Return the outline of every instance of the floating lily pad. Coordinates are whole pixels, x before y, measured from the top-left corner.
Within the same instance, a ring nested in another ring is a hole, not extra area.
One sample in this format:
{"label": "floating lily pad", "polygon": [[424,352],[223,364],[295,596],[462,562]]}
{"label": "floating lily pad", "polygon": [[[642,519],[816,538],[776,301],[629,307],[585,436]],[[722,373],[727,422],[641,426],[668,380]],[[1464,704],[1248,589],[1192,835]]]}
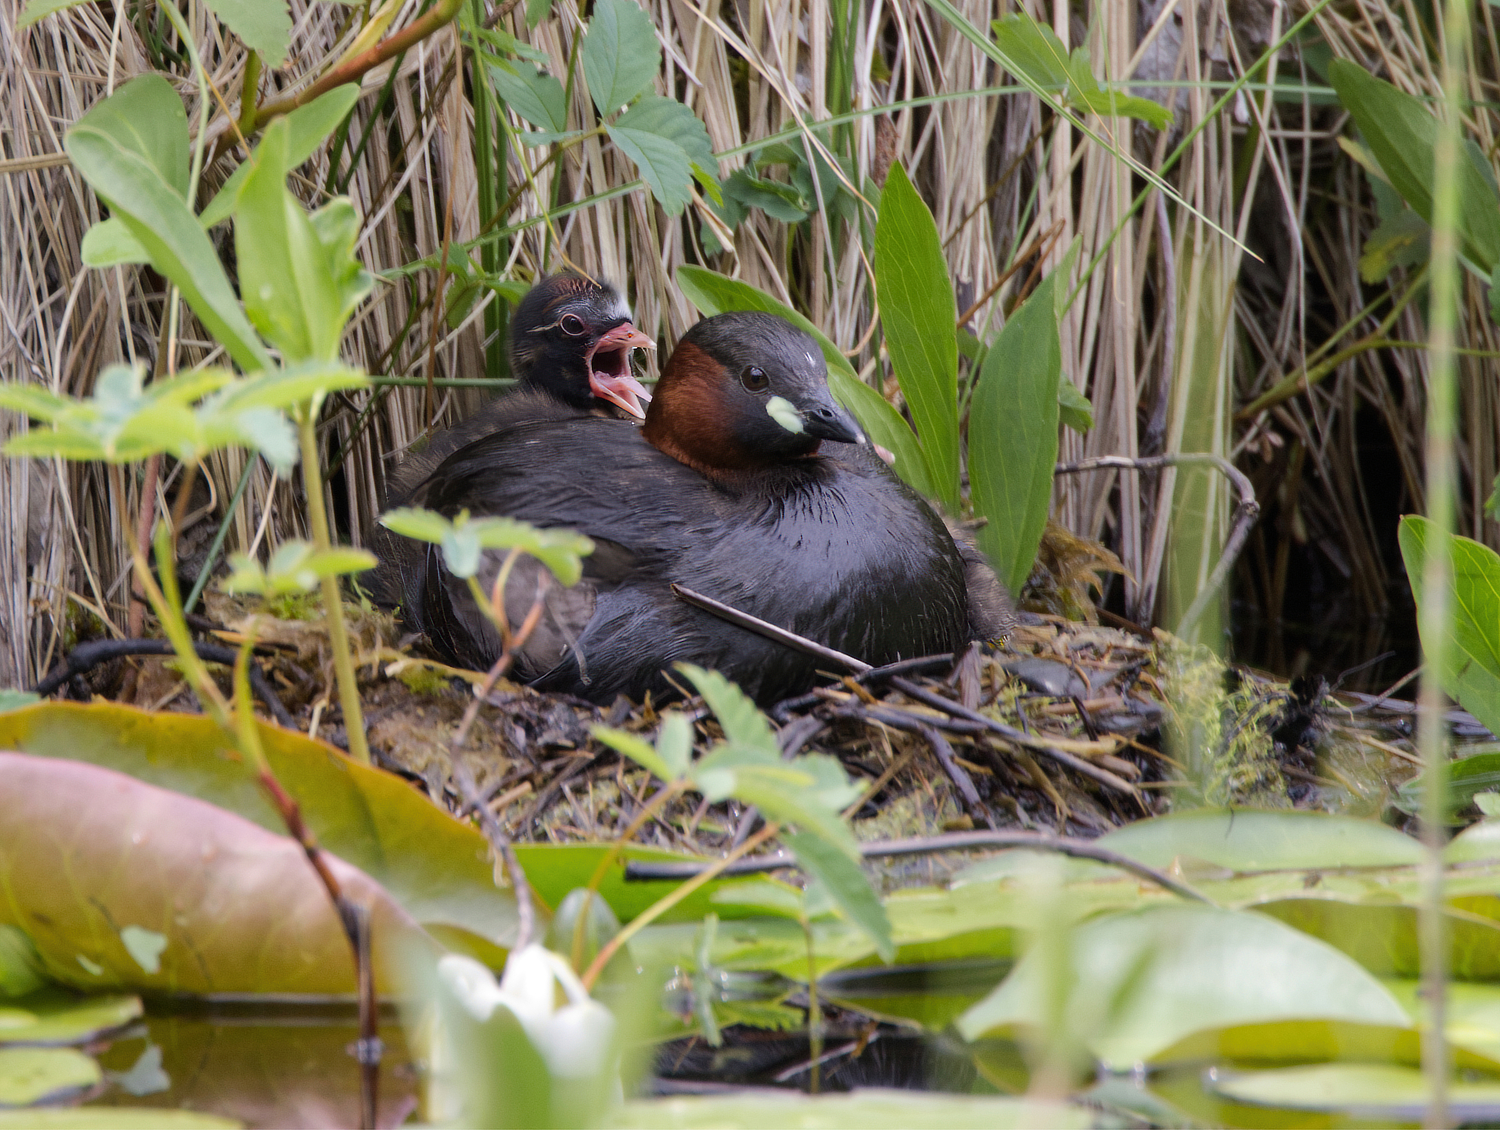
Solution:
{"label": "floating lily pad", "polygon": [[[1395,1122],[1420,1120],[1426,1108],[1428,1088],[1421,1070],[1409,1067],[1348,1063],[1315,1065],[1225,1076],[1209,1084],[1216,1093],[1243,1103],[1308,1111],[1343,1112]],[[1454,1124],[1466,1121],[1491,1121],[1500,1116],[1500,1081],[1449,1083],[1449,1114]]]}
{"label": "floating lily pad", "polygon": [[102,1082],[102,1070],[92,1058],[76,1050],[63,1048],[0,1048],[0,1106],[26,1106],[51,1098],[59,1098],[73,1092],[85,1090]]}
{"label": "floating lily pad", "polygon": [[1099,845],[1156,868],[1170,867],[1176,858],[1201,860],[1236,872],[1412,866],[1420,862],[1421,846],[1417,841],[1381,823],[1308,811],[1278,811],[1202,809],[1129,824],[1097,840]]}
{"label": "floating lily pad", "polygon": [[142,1015],[141,1001],[135,996],[101,996],[81,998],[75,994],[59,989],[45,989],[28,996],[0,1003],[0,1044],[75,1044],[129,1023]]}
{"label": "floating lily pad", "polygon": [[866,1089],[840,1095],[809,1096],[791,1092],[779,1094],[762,1091],[719,1097],[685,1097],[625,1103],[612,1125],[633,1130],[674,1130],[679,1127],[732,1130],[773,1126],[794,1130],[881,1130],[919,1126],[940,1126],[954,1130],[997,1130],[1008,1127],[1086,1128],[1091,1122],[1090,1112],[1076,1107],[1032,1102],[1020,1099],[931,1094],[900,1090]]}

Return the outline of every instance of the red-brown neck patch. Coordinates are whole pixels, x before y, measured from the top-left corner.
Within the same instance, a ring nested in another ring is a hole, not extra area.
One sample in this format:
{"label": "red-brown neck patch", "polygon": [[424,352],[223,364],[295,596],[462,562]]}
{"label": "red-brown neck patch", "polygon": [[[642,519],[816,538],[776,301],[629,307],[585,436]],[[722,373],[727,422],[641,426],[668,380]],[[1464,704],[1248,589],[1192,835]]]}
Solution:
{"label": "red-brown neck patch", "polygon": [[720,362],[692,342],[683,342],[676,347],[659,381],[643,426],[644,438],[665,453],[709,477],[718,478],[758,466],[761,462],[735,432],[732,420],[723,403],[730,378]]}

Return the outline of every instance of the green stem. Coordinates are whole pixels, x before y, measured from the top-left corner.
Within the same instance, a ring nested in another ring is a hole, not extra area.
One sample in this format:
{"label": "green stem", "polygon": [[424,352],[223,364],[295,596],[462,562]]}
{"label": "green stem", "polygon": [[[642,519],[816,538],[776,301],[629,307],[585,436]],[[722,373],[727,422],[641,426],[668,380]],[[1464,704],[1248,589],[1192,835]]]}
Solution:
{"label": "green stem", "polygon": [[1449,1126],[1448,1093],[1451,1059],[1446,1039],[1446,996],[1449,965],[1443,862],[1446,839],[1447,750],[1444,718],[1446,702],[1441,683],[1452,653],[1451,538],[1454,504],[1455,343],[1460,297],[1459,237],[1460,207],[1459,169],[1462,163],[1462,91],[1468,43],[1468,5],[1466,0],[1446,0],[1441,48],[1444,107],[1435,144],[1431,257],[1430,343],[1426,435],[1427,512],[1433,528],[1423,566],[1423,600],[1419,608],[1419,629],[1426,657],[1419,698],[1418,748],[1425,766],[1422,817],[1421,903],[1419,910],[1419,943],[1427,1026],[1421,1037],[1422,1065],[1429,1092],[1424,1126]]}
{"label": "green stem", "polygon": [[[343,614],[341,597],[337,578],[323,577],[321,587],[350,755],[361,764],[370,764],[370,753],[365,733],[356,675]],[[309,522],[315,546],[320,552],[331,549],[330,531],[324,498],[316,435],[315,414],[312,401],[303,405],[298,414],[304,485],[308,508]]]}

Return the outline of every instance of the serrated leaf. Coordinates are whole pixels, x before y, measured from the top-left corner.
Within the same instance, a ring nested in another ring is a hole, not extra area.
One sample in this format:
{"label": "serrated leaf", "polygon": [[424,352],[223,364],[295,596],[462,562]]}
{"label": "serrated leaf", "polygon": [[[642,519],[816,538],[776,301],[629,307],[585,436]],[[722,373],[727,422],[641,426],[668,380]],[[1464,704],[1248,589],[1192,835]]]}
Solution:
{"label": "serrated leaf", "polygon": [[269,67],[280,68],[286,59],[292,23],[285,0],[208,0],[208,6],[240,39],[247,47],[259,53]]}
{"label": "serrated leaf", "polygon": [[883,192],[874,241],[874,271],[886,346],[920,441],[931,488],[951,514],[959,514],[959,454],[958,445],[956,303],[934,218],[899,164],[892,167]]}
{"label": "serrated leaf", "polygon": [[718,673],[682,662],[676,666],[695,688],[715,715],[729,742],[749,750],[779,758],[779,746],[766,718],[737,685]]}
{"label": "serrated leaf", "polygon": [[584,72],[591,95],[601,116],[608,117],[646,90],[660,69],[661,53],[651,20],[633,0],[596,0],[583,45]]}
{"label": "serrated leaf", "polygon": [[523,59],[490,66],[489,73],[498,95],[526,121],[553,136],[560,136],[568,130],[566,92],[559,80],[550,74],[543,74],[532,64]]}
{"label": "serrated leaf", "polygon": [[676,142],[653,133],[616,125],[606,127],[606,132],[619,148],[634,162],[656,201],[668,215],[678,216],[691,200],[691,186],[694,180],[692,162]]}
{"label": "serrated leaf", "polygon": [[1009,319],[987,356],[971,399],[969,425],[969,467],[973,508],[988,520],[975,537],[1010,591],[1019,592],[1029,575],[1050,509],[1051,488],[1058,447],[1059,383],[1061,376],[1061,353],[1052,292],[1057,275],[1055,271]]}
{"label": "serrated leaf", "polygon": [[120,219],[111,217],[93,224],[85,234],[80,247],[80,256],[85,265],[97,269],[126,264],[143,264],[149,262],[149,256],[145,249]]}
{"label": "serrated leaf", "polygon": [[[285,116],[288,127],[287,156],[289,167],[294,168],[307,160],[347,115],[359,98],[359,84],[353,83],[334,88]],[[206,230],[232,215],[245,180],[254,166],[254,159],[239,165],[198,218]]]}
{"label": "serrated leaf", "polygon": [[819,837],[805,832],[795,832],[784,836],[785,845],[797,858],[805,872],[814,879],[843,914],[869,937],[881,959],[888,964],[895,959],[895,949],[889,917],[860,865],[841,850]]}

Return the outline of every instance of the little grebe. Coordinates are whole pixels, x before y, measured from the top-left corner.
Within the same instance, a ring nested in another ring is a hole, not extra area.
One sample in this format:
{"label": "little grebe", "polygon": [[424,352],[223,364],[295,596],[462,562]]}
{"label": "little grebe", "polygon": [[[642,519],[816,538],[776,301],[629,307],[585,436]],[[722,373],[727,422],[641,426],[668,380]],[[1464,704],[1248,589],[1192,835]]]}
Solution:
{"label": "little grebe", "polygon": [[[685,335],[665,366],[643,428],[596,417],[533,418],[511,425],[453,454],[413,492],[412,503],[446,513],[504,514],[545,527],[574,527],[596,541],[579,586],[548,591],[541,624],[517,655],[515,674],[539,687],[608,702],[616,695],[669,691],[664,671],[683,660],[718,669],[763,705],[808,689],[826,663],[739,627],[674,598],[669,586],[678,583],[800,635],[877,665],[919,655],[953,651],[985,628],[985,610],[972,607],[965,558],[941,518],[871,453],[854,421],[828,394],[825,362],[812,339],[778,317],[733,312],[702,321]],[[453,661],[483,670],[501,651],[498,635],[472,602],[467,584],[445,572],[436,547],[426,547],[407,586],[406,618]],[[505,592],[506,614],[518,624],[538,592],[540,565],[514,571]],[[480,584],[491,586],[503,555],[495,553],[481,566]]]}

